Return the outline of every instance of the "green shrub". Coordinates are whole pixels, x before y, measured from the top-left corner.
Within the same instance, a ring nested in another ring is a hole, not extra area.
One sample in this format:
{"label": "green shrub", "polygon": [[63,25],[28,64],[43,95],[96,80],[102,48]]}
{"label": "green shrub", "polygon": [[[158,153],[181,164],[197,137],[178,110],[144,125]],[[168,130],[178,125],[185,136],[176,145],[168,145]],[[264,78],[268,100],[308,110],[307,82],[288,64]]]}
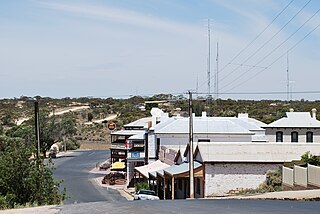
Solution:
{"label": "green shrub", "polygon": [[52,173],[52,165],[45,164],[43,158],[35,159],[30,159],[30,158],[34,152],[34,148],[26,144],[20,138],[10,138],[2,136],[0,138],[0,142],[5,142],[6,147],[1,149],[0,152],[0,209],[12,208],[20,206],[35,205],[43,205],[60,204],[66,197],[65,192],[60,192],[58,189],[60,182],[54,181]]}
{"label": "green shrub", "polygon": [[7,197],[0,195],[0,210],[6,209],[10,208],[10,204],[7,200]]}
{"label": "green shrub", "polygon": [[137,190],[135,191],[138,191],[142,189],[144,189],[149,190],[149,186],[148,182],[144,181],[142,182],[140,182],[136,183],[135,189]]}
{"label": "green shrub", "polygon": [[281,170],[279,169],[277,170],[271,170],[267,172],[267,174],[266,181],[261,185],[260,186],[260,190],[261,188],[262,192],[268,192],[281,191],[282,180],[281,175]]}
{"label": "green shrub", "polygon": [[301,156],[301,159],[304,163],[313,165],[318,166],[320,166],[320,156],[318,156],[312,155],[309,151],[307,152]]}
{"label": "green shrub", "polygon": [[239,195],[246,194],[253,194],[270,192],[281,191],[282,180],[281,175],[281,170],[279,169],[277,170],[269,170],[267,173],[266,180],[264,183],[260,184],[259,188],[255,189],[244,189],[240,190],[237,194],[241,194]]}
{"label": "green shrub", "polygon": [[66,141],[66,146],[67,150],[75,150],[80,148],[80,143],[75,139],[71,139]]}

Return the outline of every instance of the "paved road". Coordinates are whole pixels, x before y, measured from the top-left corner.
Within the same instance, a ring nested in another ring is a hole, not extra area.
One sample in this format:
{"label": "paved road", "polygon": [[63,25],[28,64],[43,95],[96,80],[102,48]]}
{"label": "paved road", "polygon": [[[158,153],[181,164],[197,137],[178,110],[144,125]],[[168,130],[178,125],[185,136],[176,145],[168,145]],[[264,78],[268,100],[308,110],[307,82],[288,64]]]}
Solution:
{"label": "paved road", "polygon": [[160,214],[167,213],[176,214],[180,213],[184,214],[191,213],[202,214],[215,213],[224,214],[235,213],[242,214],[255,213],[276,214],[280,213],[287,214],[285,213],[295,214],[306,213],[311,214],[315,213],[320,214],[320,202],[285,201],[267,200],[209,200],[193,200],[157,201],[127,201],[123,203],[115,202],[111,203],[107,202],[101,202],[85,204],[72,205],[68,205],[57,207],[58,213],[65,214],[83,213],[98,214],[106,213],[110,214],[127,213],[125,214],[147,213]]}
{"label": "paved road", "polygon": [[58,158],[53,160],[55,165],[54,178],[58,180],[64,180],[62,187],[67,189],[67,194],[71,197],[65,201],[65,204],[69,204],[89,202],[106,201],[125,201],[126,199],[121,196],[116,190],[107,189],[96,184],[97,183],[92,180],[96,177],[101,177],[101,175],[98,175],[88,172],[94,168],[96,163],[99,162],[101,163],[110,157],[110,150],[100,150],[98,151],[76,151],[69,155]]}

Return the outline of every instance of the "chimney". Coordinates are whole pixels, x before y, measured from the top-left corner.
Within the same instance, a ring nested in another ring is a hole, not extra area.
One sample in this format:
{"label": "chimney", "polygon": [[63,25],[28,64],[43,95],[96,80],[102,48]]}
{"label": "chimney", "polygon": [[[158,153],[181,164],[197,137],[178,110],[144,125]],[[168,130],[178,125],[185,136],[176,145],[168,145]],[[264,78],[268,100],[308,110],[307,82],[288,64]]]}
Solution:
{"label": "chimney", "polygon": [[203,112],[202,113],[202,117],[205,118],[207,117],[207,115],[205,111]]}
{"label": "chimney", "polygon": [[290,112],[294,112],[294,109],[292,108],[290,108]]}
{"label": "chimney", "polygon": [[314,107],[312,110],[312,118],[316,119],[316,113],[317,111]]}
{"label": "chimney", "polygon": [[240,119],[247,120],[249,117],[248,113],[238,113],[238,118]]}

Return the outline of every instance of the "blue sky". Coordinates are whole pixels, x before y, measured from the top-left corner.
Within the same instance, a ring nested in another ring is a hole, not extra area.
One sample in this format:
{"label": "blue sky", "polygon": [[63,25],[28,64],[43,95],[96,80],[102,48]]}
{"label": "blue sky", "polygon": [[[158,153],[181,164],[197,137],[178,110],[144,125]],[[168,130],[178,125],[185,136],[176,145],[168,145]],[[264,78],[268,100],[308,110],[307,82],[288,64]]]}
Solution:
{"label": "blue sky", "polygon": [[[255,92],[286,91],[286,58],[285,53],[320,23],[319,13],[294,34],[293,33],[320,8],[320,2],[315,0],[295,0],[287,8],[263,34],[247,49],[229,64],[236,54],[258,35],[292,0],[147,0],[77,1],[12,0],[0,2],[0,24],[1,28],[0,41],[0,98],[38,95],[56,97],[109,96],[150,95],[160,93],[183,93],[190,89],[195,91],[198,78],[198,92],[207,92],[206,84],[208,48],[206,20],[211,19],[212,77],[215,70],[216,43],[219,42],[219,69],[225,68],[219,72],[219,92]],[[290,75],[292,91],[320,91],[318,80],[320,79],[319,64],[320,26],[297,46],[289,52]],[[222,94],[220,98],[253,99],[286,99],[286,95],[232,95]],[[319,99],[320,94],[293,94],[293,99]],[[254,65],[264,67],[271,66],[264,70],[260,67],[238,66],[236,64]],[[290,19],[292,20],[283,28]],[[212,91],[214,91],[212,79]]]}

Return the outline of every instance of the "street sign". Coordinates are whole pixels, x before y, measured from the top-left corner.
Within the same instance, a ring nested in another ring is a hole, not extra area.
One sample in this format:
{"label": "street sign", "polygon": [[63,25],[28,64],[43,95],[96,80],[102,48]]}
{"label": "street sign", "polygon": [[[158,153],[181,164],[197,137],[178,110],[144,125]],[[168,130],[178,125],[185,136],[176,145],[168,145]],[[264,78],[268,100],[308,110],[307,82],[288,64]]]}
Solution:
{"label": "street sign", "polygon": [[116,124],[112,122],[111,122],[107,124],[108,129],[111,131],[115,129],[116,128]]}
{"label": "street sign", "polygon": [[131,152],[131,158],[140,158],[140,152]]}

